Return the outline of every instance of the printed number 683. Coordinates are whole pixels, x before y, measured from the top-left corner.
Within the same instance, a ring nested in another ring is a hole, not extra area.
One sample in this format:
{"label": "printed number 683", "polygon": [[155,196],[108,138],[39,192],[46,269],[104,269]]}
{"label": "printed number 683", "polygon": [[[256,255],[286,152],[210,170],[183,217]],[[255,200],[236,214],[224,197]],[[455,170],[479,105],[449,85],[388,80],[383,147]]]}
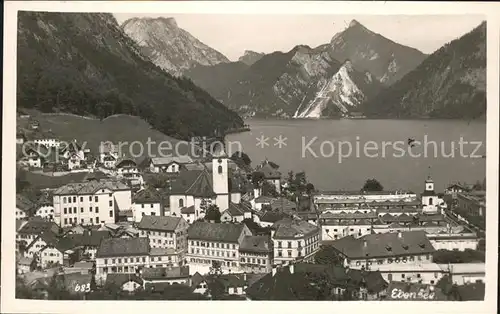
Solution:
{"label": "printed number 683", "polygon": [[90,292],[90,283],[86,283],[88,284],[84,284],[80,285],[78,283],[75,287],[75,292]]}

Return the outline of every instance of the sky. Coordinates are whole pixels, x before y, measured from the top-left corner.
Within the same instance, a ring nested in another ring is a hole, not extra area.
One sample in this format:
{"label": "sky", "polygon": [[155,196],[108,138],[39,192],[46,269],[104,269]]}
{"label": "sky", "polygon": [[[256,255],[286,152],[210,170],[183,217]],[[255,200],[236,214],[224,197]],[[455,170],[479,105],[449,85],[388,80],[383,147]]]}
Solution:
{"label": "sky", "polygon": [[279,15],[265,14],[261,15],[239,14],[151,14],[129,13],[116,13],[114,15],[120,24],[131,17],[173,17],[179,26],[207,45],[219,51],[233,61],[237,60],[247,50],[266,53],[277,51],[289,51],[295,46],[300,44],[315,47],[329,42],[334,35],[346,28],[351,20],[355,19],[369,29],[386,37],[398,43],[412,47],[428,54],[433,52],[448,42],[461,36],[480,24],[485,17],[474,15],[390,15],[384,16],[364,15]]}

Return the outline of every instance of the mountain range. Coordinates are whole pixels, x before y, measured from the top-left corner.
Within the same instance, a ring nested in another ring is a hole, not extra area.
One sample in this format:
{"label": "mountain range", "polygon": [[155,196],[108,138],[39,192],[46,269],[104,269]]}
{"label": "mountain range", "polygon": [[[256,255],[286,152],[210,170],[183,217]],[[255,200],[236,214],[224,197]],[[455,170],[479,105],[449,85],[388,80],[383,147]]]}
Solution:
{"label": "mountain range", "polygon": [[329,42],[314,48],[299,44],[287,52],[258,53],[247,49],[237,62],[232,62],[220,52],[204,44],[188,32],[179,27],[173,18],[132,18],[119,25],[111,14],[91,13],[58,13],[20,12],[18,28],[18,107],[36,109],[46,112],[66,112],[103,118],[115,114],[129,114],[141,117],[154,128],[168,135],[183,139],[198,135],[210,135],[217,131],[242,127],[243,121],[238,115],[259,117],[310,118],[347,117],[357,114],[378,118],[472,118],[484,116],[486,101],[486,23],[482,24],[471,32],[449,43],[430,55],[397,43],[370,30],[354,19],[346,29],[334,35]]}
{"label": "mountain range", "polygon": [[420,118],[424,117],[439,118],[463,118],[467,119],[484,118],[486,113],[486,22],[483,22],[472,31],[445,45],[429,56],[417,67],[397,82],[390,86],[375,97],[363,104],[365,113],[371,117],[408,118]]}
{"label": "mountain range", "polygon": [[126,35],[112,14],[96,13],[73,13],[27,12],[20,11],[18,15],[17,70],[17,104],[19,108],[31,108],[46,112],[65,112],[102,118],[115,114],[129,114],[141,117],[154,128],[168,135],[183,139],[199,135],[212,135],[218,131],[240,127],[244,124],[241,118],[189,80],[184,78],[176,78],[161,69],[142,54],[141,49],[131,38]]}

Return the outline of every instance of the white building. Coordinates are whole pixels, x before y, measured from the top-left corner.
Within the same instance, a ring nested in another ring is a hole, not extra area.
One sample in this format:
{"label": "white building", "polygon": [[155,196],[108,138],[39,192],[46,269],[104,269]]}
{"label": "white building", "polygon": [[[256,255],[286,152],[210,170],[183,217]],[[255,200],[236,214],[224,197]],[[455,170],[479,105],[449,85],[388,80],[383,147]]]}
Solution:
{"label": "white building", "polygon": [[323,245],[331,245],[344,259],[344,265],[356,269],[363,269],[376,271],[382,266],[387,265],[391,266],[401,264],[415,264],[432,263],[432,254],[436,251],[423,230],[406,232],[375,234],[366,235],[360,238],[355,238],[351,236],[341,238],[334,241],[324,241]]}
{"label": "white building", "polygon": [[140,222],[143,217],[147,215],[152,216],[164,216],[164,208],[161,195],[160,196],[159,192],[152,188],[146,188],[141,190],[140,190],[134,194],[133,199],[132,209],[133,213],[133,220],[136,222]]}
{"label": "white building", "polygon": [[240,255],[239,250],[244,238],[253,234],[246,225],[242,224],[224,223],[212,223],[199,221],[192,224],[188,230],[188,246],[187,261],[190,267],[190,272],[193,273],[207,274],[214,263],[219,264],[221,269],[224,273],[240,271]]}
{"label": "white building", "polygon": [[435,285],[446,273],[441,269],[440,265],[433,263],[406,263],[404,264],[392,264],[390,265],[386,264],[378,266],[377,269],[388,283],[396,282],[428,284]]}
{"label": "white building", "polygon": [[441,209],[446,207],[446,203],[440,196],[435,193],[434,188],[434,182],[429,176],[425,183],[425,190],[421,195],[422,205],[422,209],[424,213],[439,213],[443,210]]}
{"label": "white building", "polygon": [[229,186],[230,179],[228,171],[228,158],[223,149],[220,149],[213,154],[212,167],[211,171],[206,168],[202,170],[181,171],[178,177],[172,184],[170,191],[169,201],[170,205],[170,214],[179,217],[184,208],[195,207],[189,210],[189,215],[192,212],[194,220],[204,217],[206,209],[212,204],[217,205],[221,213],[229,208],[229,203],[241,200],[241,193],[240,186],[236,184],[232,184],[230,191]]}
{"label": "white building", "polygon": [[119,156],[119,150],[117,146],[110,142],[105,142],[100,144],[99,151],[99,161],[105,166],[103,167],[110,168],[108,169],[114,168],[116,162]]}
{"label": "white building", "polygon": [[119,181],[90,181],[79,183],[70,183],[61,187],[54,191],[53,198],[55,214],[54,219],[56,223],[63,227],[78,224],[88,225],[110,223],[116,222],[119,211],[129,210],[131,207],[131,188]]}
{"label": "white building", "polygon": [[264,176],[264,180],[272,185],[275,189],[278,194],[282,193],[281,192],[281,174],[279,170],[271,165],[267,159],[264,162],[256,167],[256,172],[261,172]]}
{"label": "white building", "polygon": [[193,163],[193,160],[188,156],[181,155],[183,156],[161,157],[153,157],[150,162],[149,167],[150,172],[157,173],[163,172],[170,173],[175,173],[180,172],[184,165]]}
{"label": "white building", "polygon": [[16,219],[25,219],[31,216],[33,216],[34,212],[36,209],[36,205],[30,200],[25,196],[20,194],[16,194],[16,210],[15,215]]}
{"label": "white building", "polygon": [[450,276],[453,284],[460,285],[471,284],[469,283],[485,282],[485,263],[453,263],[451,264],[439,264],[443,272],[448,273]]}
{"label": "white building", "polygon": [[302,220],[293,218],[283,218],[272,225],[271,236],[273,242],[274,254],[274,264],[285,264],[291,262],[312,260],[320,245],[320,229],[316,226]]}
{"label": "white building", "polygon": [[447,233],[427,234],[428,238],[436,250],[451,250],[465,251],[466,249],[475,250],[477,249],[479,242],[479,237],[474,233],[470,232],[468,233]]}
{"label": "white building", "polygon": [[46,147],[50,147],[59,148],[61,144],[61,141],[57,139],[53,138],[46,138],[42,139],[35,139],[33,142],[36,144],[42,145]]}

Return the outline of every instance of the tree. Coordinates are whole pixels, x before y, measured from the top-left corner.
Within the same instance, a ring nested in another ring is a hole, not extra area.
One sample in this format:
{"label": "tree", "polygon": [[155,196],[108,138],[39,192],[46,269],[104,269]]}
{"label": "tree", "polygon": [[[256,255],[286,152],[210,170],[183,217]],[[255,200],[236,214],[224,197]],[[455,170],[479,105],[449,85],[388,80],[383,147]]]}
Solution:
{"label": "tree", "polygon": [[383,191],[384,188],[383,187],[381,183],[375,179],[367,179],[362,189],[362,191],[371,191],[369,192]]}
{"label": "tree", "polygon": [[312,196],[311,195],[315,190],[315,188],[313,184],[311,183],[307,183],[306,186],[306,192],[308,196]]}
{"label": "tree", "polygon": [[246,153],[238,151],[234,153],[233,153],[231,157],[229,158],[232,160],[237,164],[241,164],[246,166],[250,166],[251,164],[251,160],[249,156]]}
{"label": "tree", "polygon": [[205,214],[204,219],[208,221],[213,221],[217,223],[220,223],[221,221],[221,214],[219,209],[217,205],[211,204],[207,209]]}
{"label": "tree", "polygon": [[262,182],[264,181],[265,177],[264,173],[260,172],[261,171],[257,171],[253,173],[252,174],[252,181],[254,188],[259,188]]}
{"label": "tree", "polygon": [[274,185],[267,181],[263,181],[262,186],[262,195],[273,197],[278,197],[279,195],[277,191],[276,192],[276,188]]}
{"label": "tree", "polygon": [[331,265],[343,266],[343,259],[335,250],[332,246],[328,246],[322,245],[315,255],[314,258],[316,264]]}

